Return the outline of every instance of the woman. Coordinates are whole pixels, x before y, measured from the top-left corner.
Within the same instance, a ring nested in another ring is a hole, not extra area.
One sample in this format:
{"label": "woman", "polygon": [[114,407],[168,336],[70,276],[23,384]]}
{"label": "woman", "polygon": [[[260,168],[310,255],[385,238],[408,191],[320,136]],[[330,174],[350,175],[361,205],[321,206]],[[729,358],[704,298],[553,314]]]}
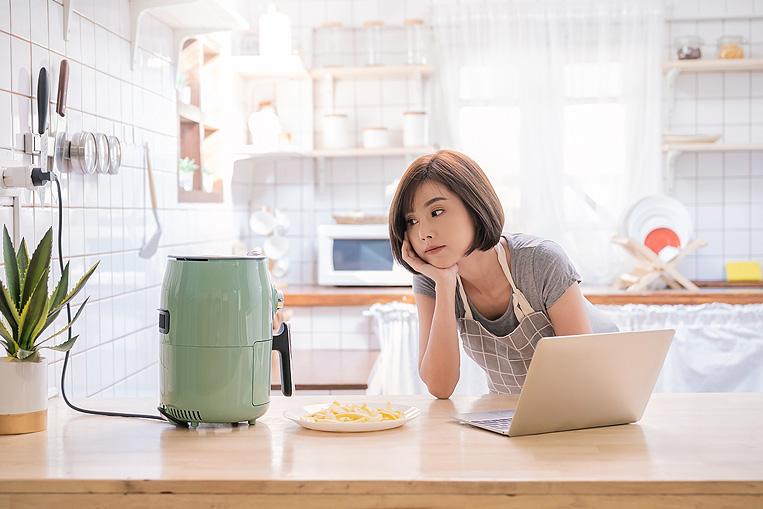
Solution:
{"label": "woman", "polygon": [[443,150],[421,157],[412,163],[401,178],[390,208],[389,225],[391,245],[395,259],[414,274],[413,283],[419,318],[419,373],[432,395],[442,399],[450,397],[460,377],[459,335],[465,351],[485,371],[490,392],[516,394],[520,392],[537,343],[541,337],[582,334],[617,330],[614,324],[602,318],[584,297],[579,287],[580,277],[561,247],[552,241],[521,233],[502,233],[504,218],[502,206],[486,175],[472,159],[456,151]]}

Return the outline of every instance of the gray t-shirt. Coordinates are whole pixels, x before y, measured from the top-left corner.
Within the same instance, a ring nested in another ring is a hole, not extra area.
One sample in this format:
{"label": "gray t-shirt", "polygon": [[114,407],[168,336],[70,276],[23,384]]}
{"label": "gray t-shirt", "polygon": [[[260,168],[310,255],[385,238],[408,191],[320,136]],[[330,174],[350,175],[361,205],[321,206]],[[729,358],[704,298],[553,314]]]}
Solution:
{"label": "gray t-shirt", "polygon": [[[581,278],[561,246],[552,241],[522,233],[508,233],[502,235],[508,242],[511,261],[510,269],[513,280],[535,311],[542,311],[547,314],[549,309],[573,283],[581,283]],[[510,296],[509,304],[504,314],[493,321],[483,316],[470,304],[474,319],[481,323],[487,331],[497,336],[505,336],[515,329],[519,324],[514,312]],[[619,330],[615,324],[586,299],[586,305],[593,332],[610,332]],[[413,279],[413,293],[435,297],[435,282],[422,274],[414,274]],[[464,306],[456,290],[456,318],[464,317]]]}

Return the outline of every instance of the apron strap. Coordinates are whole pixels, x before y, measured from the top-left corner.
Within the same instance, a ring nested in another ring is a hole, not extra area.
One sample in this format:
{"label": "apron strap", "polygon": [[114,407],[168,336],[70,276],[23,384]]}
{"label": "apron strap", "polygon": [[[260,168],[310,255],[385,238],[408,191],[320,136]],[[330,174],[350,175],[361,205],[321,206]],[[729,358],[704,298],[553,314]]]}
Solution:
{"label": "apron strap", "polygon": [[465,313],[465,318],[472,320],[473,319],[473,315],[466,296],[460,276],[457,273],[457,287],[464,307]]}
{"label": "apron strap", "polygon": [[517,319],[520,321],[530,314],[535,313],[529,302],[513,280],[507,261],[507,256],[500,240],[496,246],[499,262],[512,288],[512,302]]}
{"label": "apron strap", "polygon": [[[499,241],[495,248],[497,252],[498,258],[503,271],[512,288],[512,301],[515,314],[517,318],[520,322],[528,315],[535,312],[529,302],[515,284],[508,266],[507,259],[504,248]],[[473,315],[466,296],[460,276],[457,273],[457,287],[465,312],[465,318],[469,319],[473,319]]]}

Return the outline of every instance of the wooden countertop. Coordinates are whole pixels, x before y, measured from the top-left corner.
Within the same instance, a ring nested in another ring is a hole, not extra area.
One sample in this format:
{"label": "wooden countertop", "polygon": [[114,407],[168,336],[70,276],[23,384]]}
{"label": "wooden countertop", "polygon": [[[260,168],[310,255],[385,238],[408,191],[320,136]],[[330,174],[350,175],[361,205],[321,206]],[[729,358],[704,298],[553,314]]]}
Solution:
{"label": "wooden countertop", "polygon": [[[292,373],[295,390],[364,390],[368,388],[368,378],[380,351],[368,350],[292,350]],[[278,355],[272,355],[272,390],[280,390],[280,359]]]}
{"label": "wooden countertop", "polygon": [[[197,430],[181,429],[159,421],[92,416],[71,411],[59,398],[51,400],[47,432],[0,437],[0,507],[96,507],[197,507],[203,504],[229,508],[272,507],[552,507],[573,506],[584,507],[761,507],[763,503],[763,393],[659,394],[653,397],[642,420],[636,424],[523,437],[509,438],[459,424],[450,418],[454,413],[514,407],[516,396],[493,395],[437,400],[423,396],[390,398],[395,402],[415,405],[422,410],[421,416],[400,428],[376,433],[332,434],[306,430],[282,417],[284,410],[326,401],[326,397],[273,397],[268,413],[254,426],[203,425]],[[92,408],[155,413],[156,400],[96,400],[85,403]],[[351,401],[373,401],[360,395]]]}
{"label": "wooden countertop", "polygon": [[[629,292],[600,287],[583,287],[583,293],[591,303],[598,305],[651,304],[659,305],[720,303],[735,304],[763,304],[763,288],[753,287],[705,287],[696,292],[673,290],[638,292]],[[331,306],[369,306],[375,303],[399,302],[414,303],[415,297],[410,287],[336,287],[314,286],[295,286],[284,289],[286,307]]]}

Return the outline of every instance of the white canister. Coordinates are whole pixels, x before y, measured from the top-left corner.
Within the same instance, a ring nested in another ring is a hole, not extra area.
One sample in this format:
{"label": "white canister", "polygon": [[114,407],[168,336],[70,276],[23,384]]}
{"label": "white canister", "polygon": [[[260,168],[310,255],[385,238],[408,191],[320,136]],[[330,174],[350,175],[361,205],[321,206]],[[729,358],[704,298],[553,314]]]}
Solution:
{"label": "white canister", "polygon": [[388,128],[382,127],[364,128],[362,132],[363,148],[381,148],[389,146],[389,137]]}
{"label": "white canister", "polygon": [[403,113],[403,145],[407,147],[415,147],[426,146],[428,143],[428,125],[426,112],[420,111],[408,111]]}
{"label": "white canister", "polygon": [[0,387],[7,389],[0,392],[0,435],[25,433],[45,430],[47,416],[48,388],[47,382],[48,368],[47,362],[41,357],[37,362],[15,360],[8,357],[0,357]]}
{"label": "white canister", "polygon": [[323,120],[323,147],[331,149],[341,149],[348,148],[350,144],[348,128],[348,120],[346,114],[333,113],[324,115]]}

